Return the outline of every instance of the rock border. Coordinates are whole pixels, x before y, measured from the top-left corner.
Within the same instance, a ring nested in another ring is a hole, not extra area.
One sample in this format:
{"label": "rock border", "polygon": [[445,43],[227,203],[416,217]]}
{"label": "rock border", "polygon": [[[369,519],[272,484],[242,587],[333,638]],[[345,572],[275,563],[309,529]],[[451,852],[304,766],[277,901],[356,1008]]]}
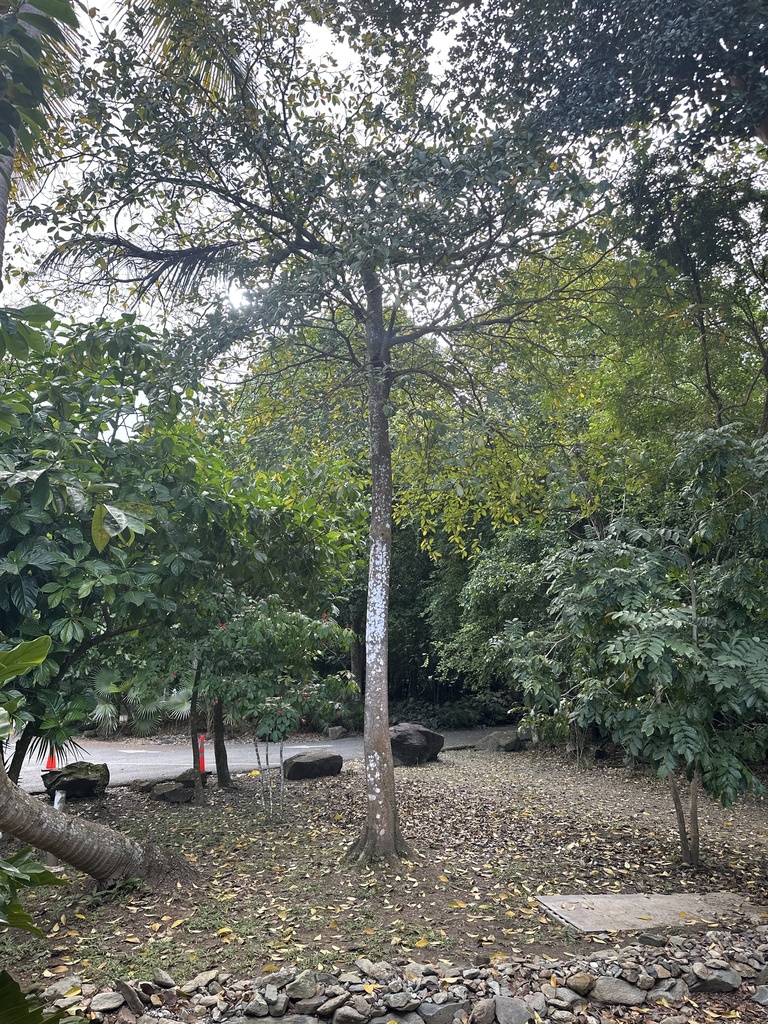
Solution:
{"label": "rock border", "polygon": [[277,1017],[285,1024],[434,1024],[531,1024],[541,1019],[558,1024],[600,1024],[600,1013],[610,1007],[656,1007],[664,1024],[687,1024],[689,1018],[675,1011],[693,993],[737,993],[763,1007],[768,1006],[768,925],[760,925],[735,933],[713,929],[699,936],[645,934],[625,946],[595,949],[566,961],[539,956],[494,958],[490,964],[464,966],[404,961],[393,963],[359,958],[350,966],[323,971],[286,966],[248,979],[234,979],[231,974],[214,966],[179,983],[164,970],[156,970],[151,981],[116,981],[101,991],[72,974],[58,980],[39,993],[46,1005],[72,1016],[109,1024],[176,1024],[233,1021],[246,1024],[262,1017],[269,1024]]}

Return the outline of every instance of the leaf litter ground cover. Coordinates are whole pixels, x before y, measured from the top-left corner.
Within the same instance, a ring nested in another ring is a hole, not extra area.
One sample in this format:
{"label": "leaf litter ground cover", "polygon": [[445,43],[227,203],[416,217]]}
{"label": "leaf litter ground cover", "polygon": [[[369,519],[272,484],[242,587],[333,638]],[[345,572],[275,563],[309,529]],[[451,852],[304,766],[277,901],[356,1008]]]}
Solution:
{"label": "leaf litter ground cover", "polygon": [[380,866],[362,873],[345,865],[343,854],[361,826],[364,806],[362,764],[349,761],[339,777],[288,784],[283,823],[266,823],[261,805],[261,779],[238,776],[236,790],[224,792],[208,786],[205,807],[164,805],[126,789],[109,792],[104,799],[72,806],[72,812],[178,848],[195,864],[200,877],[151,891],[138,884],[99,894],[88,879],[75,874],[71,886],[32,893],[27,905],[44,931],[44,938],[0,934],[0,962],[26,983],[73,971],[96,982],[117,977],[148,977],[156,966],[185,976],[191,968],[219,965],[243,976],[285,962],[302,966],[350,962],[359,956],[483,963],[495,954],[536,951],[554,956],[611,941],[608,936],[577,939],[543,914],[535,895],[561,892],[660,893],[731,890],[756,903],[768,902],[768,804],[754,797],[729,810],[704,800],[700,809],[705,867],[696,874],[678,863],[675,823],[666,785],[646,773],[606,764],[583,768],[555,753],[492,754],[460,750],[443,754],[436,764],[397,770],[401,819],[415,855],[397,871]]}

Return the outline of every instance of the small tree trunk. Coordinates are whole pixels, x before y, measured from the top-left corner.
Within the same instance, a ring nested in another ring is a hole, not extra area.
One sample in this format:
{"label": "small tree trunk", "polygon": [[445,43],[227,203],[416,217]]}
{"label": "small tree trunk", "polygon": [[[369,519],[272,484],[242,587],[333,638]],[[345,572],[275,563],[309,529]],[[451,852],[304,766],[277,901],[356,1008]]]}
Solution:
{"label": "small tree trunk", "polygon": [[28,722],[14,745],[14,752],[11,759],[7,774],[9,779],[14,783],[18,783],[22,768],[31,744],[36,732],[36,726],[34,722]]}
{"label": "small tree trunk", "polygon": [[222,697],[214,700],[213,711],[213,721],[214,753],[218,788],[225,789],[231,787],[232,783],[228,763],[228,759],[224,731],[224,718]]}
{"label": "small tree trunk", "polygon": [[366,653],[364,751],[366,790],[366,823],[362,833],[349,852],[349,857],[361,863],[368,863],[375,859],[395,861],[409,853],[398,827],[393,760],[389,732],[388,709],[388,631],[390,571],[391,565],[392,473],[387,406],[391,387],[391,373],[383,315],[381,286],[376,274],[369,270],[363,276],[367,299],[366,344],[369,374],[369,427],[371,462],[371,513],[369,571],[366,628]]}
{"label": "small tree trunk", "polygon": [[147,881],[159,880],[172,872],[187,875],[192,873],[189,865],[178,856],[153,845],[139,842],[121,833],[97,823],[66,815],[35,799],[11,782],[0,763],[0,830],[57,858],[90,875],[101,882],[110,884],[126,878],[137,877]]}
{"label": "small tree trunk", "polygon": [[198,658],[192,689],[190,707],[190,729],[192,749],[192,764],[194,776],[194,804],[198,806],[204,804],[204,798],[199,760],[198,713],[198,686],[202,671],[202,658]]}
{"label": "small tree trunk", "polygon": [[685,815],[678,786],[673,774],[669,774],[669,780],[670,788],[675,810],[679,835],[681,854],[683,863],[690,865],[692,864],[691,853],[685,819]]}
{"label": "small tree trunk", "polygon": [[693,777],[690,788],[689,807],[690,842],[690,863],[694,870],[698,870],[700,865],[700,839],[698,813],[698,795],[700,775],[697,771]]}

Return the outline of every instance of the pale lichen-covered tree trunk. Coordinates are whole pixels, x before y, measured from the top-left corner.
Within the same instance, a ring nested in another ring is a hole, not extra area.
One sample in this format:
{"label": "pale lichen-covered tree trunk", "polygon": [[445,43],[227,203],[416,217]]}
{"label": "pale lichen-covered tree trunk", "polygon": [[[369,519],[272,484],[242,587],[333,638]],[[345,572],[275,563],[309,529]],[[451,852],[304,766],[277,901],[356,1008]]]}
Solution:
{"label": "pale lichen-covered tree trunk", "polygon": [[395,860],[408,853],[398,826],[393,762],[389,732],[388,709],[388,643],[389,597],[392,537],[392,474],[387,403],[389,399],[392,381],[388,347],[383,315],[381,286],[375,273],[371,271],[364,275],[367,302],[366,345],[369,380],[368,412],[371,461],[371,504],[370,549],[367,606],[364,741],[366,796],[366,823],[361,835],[350,851],[351,857],[365,863],[375,859]]}
{"label": "pale lichen-covered tree trunk", "polygon": [[65,814],[34,798],[10,781],[0,760],[0,831],[48,853],[104,883],[110,884],[126,878],[139,878],[150,881],[172,873],[189,874],[191,869],[180,857],[152,844],[142,843],[103,825]]}

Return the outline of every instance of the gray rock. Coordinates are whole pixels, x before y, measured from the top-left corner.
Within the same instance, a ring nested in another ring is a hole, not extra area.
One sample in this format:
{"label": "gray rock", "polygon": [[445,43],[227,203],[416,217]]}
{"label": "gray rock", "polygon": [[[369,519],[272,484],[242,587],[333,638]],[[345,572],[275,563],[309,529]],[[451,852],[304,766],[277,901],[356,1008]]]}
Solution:
{"label": "gray rock", "polygon": [[391,1021],[393,1021],[397,1024],[424,1024],[422,1017],[417,1012],[408,1012],[406,1013],[390,1013],[386,1015],[386,1020],[387,1024]]}
{"label": "gray rock", "polygon": [[444,744],[444,737],[440,734],[423,726],[413,723],[401,723],[389,729],[394,765],[399,766],[412,766],[436,760],[438,755]]}
{"label": "gray rock", "polygon": [[472,1010],[470,1017],[470,1024],[493,1024],[495,1019],[496,1009],[495,1000],[490,998],[484,998],[477,1001]]}
{"label": "gray rock", "polygon": [[73,975],[68,975],[46,987],[42,992],[41,997],[44,1002],[50,1003],[57,999],[65,997],[73,988],[81,988],[82,982],[80,977]]}
{"label": "gray rock", "polygon": [[757,974],[754,980],[756,985],[760,986],[768,984],[768,966],[764,966]]}
{"label": "gray rock", "polygon": [[681,1001],[685,999],[691,994],[688,986],[682,978],[666,980],[657,985],[654,989],[647,993],[647,1001],[653,1004],[663,1000],[667,1002],[673,1001]]}
{"label": "gray rock", "polygon": [[258,988],[265,987],[272,984],[276,989],[284,986],[291,982],[296,976],[297,971],[288,967],[284,967],[279,970],[261,975],[253,980],[253,987]]}
{"label": "gray rock", "polygon": [[702,992],[723,993],[735,991],[741,986],[743,978],[736,971],[729,968],[723,969],[709,967],[699,961],[693,964],[695,980],[691,986],[692,991]]}
{"label": "gray rock", "polygon": [[408,992],[396,992],[388,994],[384,997],[384,1002],[388,1009],[400,1012],[406,1012],[419,1009],[420,1000]]}
{"label": "gray rock", "polygon": [[355,961],[355,964],[363,973],[379,982],[386,982],[395,977],[398,973],[397,969],[390,963],[386,961],[381,961],[373,962],[366,958],[362,958]]}
{"label": "gray rock", "polygon": [[265,1017],[269,1015],[269,1008],[265,1000],[260,995],[255,994],[249,1003],[245,1007],[243,1012],[246,1016],[257,1017]]}
{"label": "gray rock", "polygon": [[637,987],[643,990],[647,991],[654,987],[655,979],[651,976],[643,971],[639,975],[636,982]]}
{"label": "gray rock", "polygon": [[270,1005],[270,1015],[274,1017],[283,1017],[287,1009],[289,1001],[288,996],[284,993],[280,993],[274,1001]]}
{"label": "gray rock", "polygon": [[555,1024],[569,1024],[576,1019],[575,1015],[569,1011],[565,1010],[555,1009],[549,1015],[551,1020],[555,1022]]}
{"label": "gray rock", "polygon": [[350,998],[350,994],[346,992],[327,999],[321,997],[322,1001],[316,1011],[317,1016],[324,1017],[332,1016],[338,1009],[346,1004]]}
{"label": "gray rock", "polygon": [[141,1015],[144,1011],[144,1005],[136,990],[130,985],[122,979],[113,981],[116,991],[122,995],[128,1008],[135,1014]]}
{"label": "gray rock", "polygon": [[327,750],[321,749],[299,753],[288,758],[283,763],[283,775],[286,780],[295,781],[337,775],[342,771],[343,759],[340,755]]}
{"label": "gray rock", "polygon": [[59,998],[60,999],[55,1000],[53,1005],[58,1009],[66,1010],[73,1006],[76,1006],[82,1002],[82,994],[77,994],[71,996]]}
{"label": "gray rock", "polygon": [[317,988],[317,983],[315,977],[314,972],[309,970],[304,970],[291,982],[287,985],[285,991],[287,996],[291,999],[307,999],[315,995]]}
{"label": "gray rock", "polygon": [[176,983],[173,979],[165,970],[159,968],[154,971],[153,980],[155,984],[162,988],[168,989],[176,987]]}
{"label": "gray rock", "polygon": [[170,782],[162,782],[154,785],[149,795],[151,798],[177,804],[191,802],[194,798],[194,790],[180,783]]}
{"label": "gray rock", "polygon": [[667,940],[665,936],[652,933],[644,933],[639,935],[637,941],[642,945],[650,947],[663,947],[667,945]]}
{"label": "gray rock", "polygon": [[42,773],[42,780],[48,795],[52,797],[57,792],[62,792],[69,798],[90,798],[103,796],[109,783],[110,777],[109,769],[106,763],[100,764],[79,761],[69,763],[61,768]]}
{"label": "gray rock", "polygon": [[211,969],[202,972],[185,982],[179,987],[181,991],[191,994],[199,990],[206,990],[209,983],[215,980],[218,974],[218,969]]}
{"label": "gray rock", "polygon": [[317,995],[306,998],[297,1001],[294,1006],[294,1015],[305,1015],[313,1016],[317,1014],[320,1007],[324,1006],[329,1001],[326,995]]}
{"label": "gray rock", "polygon": [[759,985],[750,999],[755,1002],[764,1007],[768,1007],[768,986],[764,985]]}
{"label": "gray rock", "polygon": [[367,1019],[366,1015],[362,1014],[353,1006],[347,1005],[342,1005],[335,1013],[333,1017],[333,1024],[363,1024]]}
{"label": "gray rock", "polygon": [[277,1000],[279,992],[278,991],[278,985],[270,981],[265,987],[264,997],[268,1005],[272,1005]]}
{"label": "gray rock", "polygon": [[454,1015],[459,1005],[456,1001],[447,1002],[441,1005],[433,1002],[426,1001],[421,1003],[417,1011],[418,1015],[429,1024],[452,1024]]}
{"label": "gray rock", "polygon": [[328,729],[329,740],[334,741],[347,736],[347,730],[342,726],[330,726]]}
{"label": "gray rock", "polygon": [[498,995],[494,999],[498,1024],[526,1024],[534,1019],[534,1014],[529,1005],[522,999],[504,995]]}
{"label": "gray rock", "polygon": [[522,737],[520,736],[517,728],[512,727],[508,729],[497,730],[482,738],[474,747],[479,750],[484,750],[492,752],[515,752],[523,749],[524,745]]}
{"label": "gray rock", "polygon": [[[194,768],[188,768],[174,777],[173,781],[187,787],[194,787],[195,783],[195,777],[196,773]],[[212,772],[204,771],[200,772],[201,784],[205,787]]]}
{"label": "gray rock", "polygon": [[317,1017],[311,1015],[297,1014],[290,1014],[282,1017],[283,1024],[321,1024]]}
{"label": "gray rock", "polygon": [[111,1012],[120,1008],[124,1003],[124,998],[119,992],[102,992],[94,996],[90,1004],[90,1010],[93,1012]]}
{"label": "gray rock", "polygon": [[598,977],[590,993],[590,999],[598,1002],[631,1006],[639,1006],[645,1001],[646,993],[620,978],[604,977]]}
{"label": "gray rock", "polygon": [[547,1002],[542,992],[535,992],[524,997],[525,1002],[534,1013],[539,1015],[542,1019],[546,1016],[547,1010]]}

